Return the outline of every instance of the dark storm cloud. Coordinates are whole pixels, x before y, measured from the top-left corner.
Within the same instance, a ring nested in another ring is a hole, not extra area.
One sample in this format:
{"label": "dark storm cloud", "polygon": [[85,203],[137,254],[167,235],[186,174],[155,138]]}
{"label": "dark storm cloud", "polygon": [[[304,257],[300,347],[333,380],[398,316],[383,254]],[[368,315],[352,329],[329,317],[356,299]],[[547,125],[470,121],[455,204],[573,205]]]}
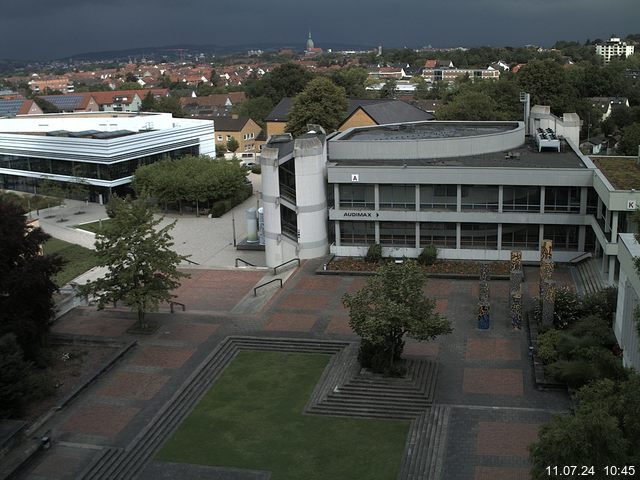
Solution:
{"label": "dark storm cloud", "polygon": [[382,42],[385,46],[449,46],[550,44],[559,39],[583,41],[587,38],[605,37],[612,33],[622,35],[639,31],[640,4],[638,0],[493,0],[369,0],[365,2],[351,0],[326,0],[319,2],[292,0],[243,0],[59,0],[37,0],[27,3],[16,0],[0,0],[0,58],[55,58],[82,52],[180,44],[212,44],[221,45],[273,43],[303,46],[309,27],[317,44],[342,43],[374,46]]}

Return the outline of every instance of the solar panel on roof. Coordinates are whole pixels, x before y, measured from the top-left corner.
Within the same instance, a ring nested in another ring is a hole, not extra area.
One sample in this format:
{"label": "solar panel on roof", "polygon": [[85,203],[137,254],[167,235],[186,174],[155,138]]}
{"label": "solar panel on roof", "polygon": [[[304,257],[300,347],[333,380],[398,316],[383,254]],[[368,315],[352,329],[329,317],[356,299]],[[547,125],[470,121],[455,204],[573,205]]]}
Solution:
{"label": "solar panel on roof", "polygon": [[41,97],[45,100],[60,109],[66,110],[67,109],[75,109],[79,107],[83,100],[83,96],[77,95],[52,95]]}
{"label": "solar panel on roof", "polygon": [[0,115],[10,115],[12,116],[17,114],[22,106],[24,100],[0,100]]}

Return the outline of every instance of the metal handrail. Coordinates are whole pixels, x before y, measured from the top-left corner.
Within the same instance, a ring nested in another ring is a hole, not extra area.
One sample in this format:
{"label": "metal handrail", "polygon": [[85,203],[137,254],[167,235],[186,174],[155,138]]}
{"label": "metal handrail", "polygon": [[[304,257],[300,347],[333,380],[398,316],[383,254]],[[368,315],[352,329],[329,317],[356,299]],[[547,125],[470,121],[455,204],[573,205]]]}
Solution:
{"label": "metal handrail", "polygon": [[582,262],[582,261],[592,257],[592,253],[590,252],[585,252],[569,260],[568,263],[573,264],[577,264]]}
{"label": "metal handrail", "polygon": [[238,267],[238,263],[239,261],[242,262],[248,266],[253,266],[253,267],[257,266],[240,258],[236,258],[235,261],[235,267]]}
{"label": "metal handrail", "polygon": [[257,290],[260,288],[270,284],[278,281],[280,284],[280,288],[283,288],[283,284],[282,279],[278,278],[271,280],[270,281],[255,287],[253,290],[254,290],[254,296],[257,296]]}
{"label": "metal handrail", "polygon": [[170,312],[173,313],[174,313],[174,306],[177,305],[181,306],[183,312],[186,311],[186,307],[184,303],[173,301],[169,301],[170,308]]}
{"label": "metal handrail", "polygon": [[296,261],[298,264],[299,267],[301,263],[299,258],[294,258],[292,259],[274,267],[274,275],[277,274],[277,269],[290,263]]}

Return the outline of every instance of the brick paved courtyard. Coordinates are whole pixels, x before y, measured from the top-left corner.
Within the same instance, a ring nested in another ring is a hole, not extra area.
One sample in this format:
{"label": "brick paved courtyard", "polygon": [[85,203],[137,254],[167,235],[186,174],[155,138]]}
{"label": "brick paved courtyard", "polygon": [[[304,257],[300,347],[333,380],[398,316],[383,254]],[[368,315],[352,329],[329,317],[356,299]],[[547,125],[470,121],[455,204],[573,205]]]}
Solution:
{"label": "brick paved courtyard", "polygon": [[[41,457],[22,477],[36,480],[76,478],[59,466],[68,458],[67,467],[77,473],[88,465],[100,445],[126,447],[140,430],[223,338],[231,334],[357,340],[348,324],[348,313],[341,304],[343,293],[357,291],[366,281],[366,277],[320,276],[313,274],[322,261],[309,261],[290,277],[282,290],[277,290],[269,303],[256,315],[232,314],[231,310],[263,279],[264,272],[221,270],[193,270],[191,278],[178,290],[179,300],[187,304],[187,311],[170,314],[166,309],[149,317],[160,324],[154,335],[133,337],[125,332],[135,321],[135,316],[123,308],[98,312],[89,308],[76,309],[57,322],[52,330],[61,333],[138,340],[138,345],[69,407],[60,413],[53,422],[54,440],[63,443]],[[455,330],[451,335],[426,343],[407,340],[405,351],[406,357],[436,359],[441,365],[435,403],[452,406],[444,462],[443,478],[461,480],[516,480],[528,478],[527,445],[533,440],[540,425],[550,419],[553,413],[568,408],[564,394],[536,390],[533,383],[525,331],[512,331],[507,318],[507,281],[491,281],[492,323],[489,331],[477,331],[475,315],[478,291],[478,281],[434,279],[426,283],[425,292],[436,301],[436,310],[451,319]],[[537,269],[526,268],[524,293],[537,294]],[[570,279],[568,273],[560,270],[557,278]]]}

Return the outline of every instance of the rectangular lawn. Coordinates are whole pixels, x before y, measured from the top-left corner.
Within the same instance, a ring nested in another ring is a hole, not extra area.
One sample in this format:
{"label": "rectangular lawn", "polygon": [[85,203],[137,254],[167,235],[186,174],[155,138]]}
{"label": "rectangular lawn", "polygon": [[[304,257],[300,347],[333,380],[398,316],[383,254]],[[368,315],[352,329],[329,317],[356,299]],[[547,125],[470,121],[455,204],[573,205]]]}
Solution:
{"label": "rectangular lawn", "polygon": [[54,281],[60,288],[68,282],[90,269],[96,266],[98,261],[95,251],[51,237],[43,246],[44,254],[59,254],[66,262],[62,270],[54,277]]}
{"label": "rectangular lawn", "polygon": [[157,456],[158,460],[176,462],[272,471],[271,480],[336,480],[345,479],[388,480],[397,478],[410,421],[343,418],[303,414],[303,409],[329,359],[328,355],[293,354],[270,352],[243,352],[239,353],[195,408],[165,444]]}

